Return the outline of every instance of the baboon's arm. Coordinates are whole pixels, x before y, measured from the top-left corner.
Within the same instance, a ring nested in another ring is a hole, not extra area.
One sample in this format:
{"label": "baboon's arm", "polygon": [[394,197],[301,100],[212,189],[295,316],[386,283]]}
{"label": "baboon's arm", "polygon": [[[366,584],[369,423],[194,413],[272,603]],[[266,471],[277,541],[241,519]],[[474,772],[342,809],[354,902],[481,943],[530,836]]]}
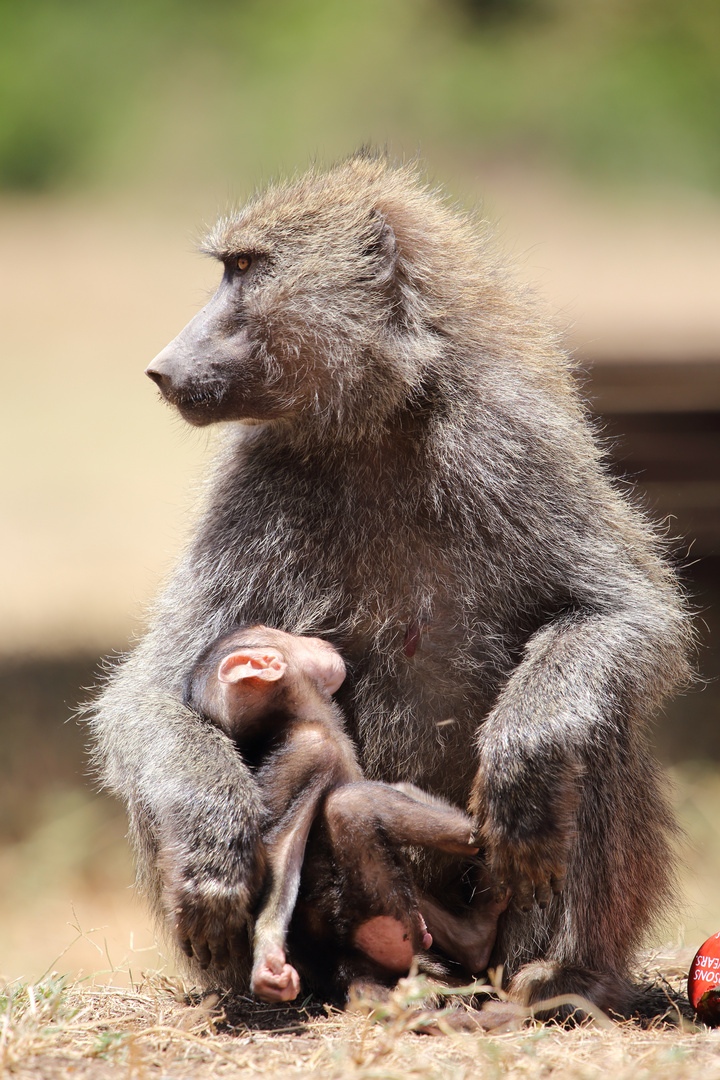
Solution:
{"label": "baboon's arm", "polygon": [[668,639],[659,612],[638,606],[615,614],[576,614],[559,619],[536,633],[527,644],[524,658],[508,681],[478,735],[479,763],[471,803],[498,895],[508,886],[520,907],[528,911],[535,900],[543,908],[563,888],[567,863],[576,833],[577,811],[585,788],[584,775],[607,793],[626,789],[632,782],[633,747],[642,736],[628,730],[636,724],[637,702],[646,702],[663,664]]}
{"label": "baboon's arm", "polygon": [[106,783],[128,804],[131,837],[139,855],[140,882],[157,911],[170,926],[181,948],[204,965],[222,966],[234,952],[248,951],[246,917],[262,890],[265,873],[265,853],[260,837],[261,803],[256,783],[228,737],[182,704],[172,687],[172,658],[164,664],[151,654],[151,641],[147,638],[106,688],[93,719],[96,755],[103,766]]}

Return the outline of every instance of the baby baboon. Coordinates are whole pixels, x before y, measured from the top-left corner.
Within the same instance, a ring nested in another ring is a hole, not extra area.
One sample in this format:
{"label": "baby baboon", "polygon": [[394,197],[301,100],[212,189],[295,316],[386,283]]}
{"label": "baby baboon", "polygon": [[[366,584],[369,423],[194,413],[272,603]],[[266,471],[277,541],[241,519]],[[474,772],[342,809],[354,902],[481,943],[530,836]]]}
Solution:
{"label": "baby baboon", "polygon": [[[184,702],[226,732],[255,772],[266,814],[262,830],[269,868],[269,886],[254,924],[252,991],[266,1000],[293,1000],[300,990],[299,975],[286,958],[286,939],[302,877],[301,900],[293,921],[293,941],[309,985],[333,1000],[343,1000],[351,984],[359,980],[383,981],[408,972],[414,954],[432,944],[408,866],[399,851],[400,845],[417,844],[468,857],[478,850],[472,843],[473,821],[460,810],[401,785],[403,790],[363,779],[352,743],[344,732],[341,714],[330,698],[344,680],[345,667],[336,649],[322,641],[260,626],[234,630],[222,636],[206,650],[187,679]],[[429,905],[429,918],[451,958],[471,970],[483,970],[494,942],[498,914],[506,905],[490,901],[465,919]],[[232,942],[220,939],[210,942],[185,940],[185,953],[220,962],[232,952]],[[304,869],[306,843],[313,827],[313,834]]]}
{"label": "baby baboon", "polygon": [[[534,999],[575,991],[622,1012],[633,999],[626,972],[634,950],[671,892],[673,817],[645,736],[646,723],[665,696],[687,680],[690,632],[685,608],[655,532],[609,479],[573,386],[567,360],[527,294],[511,283],[489,245],[487,227],[449,208],[407,168],[362,154],[325,173],[317,171],[268,190],[216,226],[205,245],[224,268],[217,294],[147,369],[165,398],[193,425],[230,420],[195,536],[155,609],[153,627],[106,687],[95,712],[96,746],[108,784],[127,799],[142,881],[157,907],[195,941],[240,934],[263,881],[261,789],[227,736],[182,704],[182,684],[197,655],[227,626],[261,623],[327,639],[340,649],[350,671],[337,696],[366,779],[411,782],[475,814],[482,847],[499,891],[509,886],[516,898],[500,918],[493,961],[503,963],[511,994]],[[419,852],[412,870],[419,888],[443,904],[460,886],[442,858]],[[209,984],[243,987],[247,969],[212,965],[196,975]]]}

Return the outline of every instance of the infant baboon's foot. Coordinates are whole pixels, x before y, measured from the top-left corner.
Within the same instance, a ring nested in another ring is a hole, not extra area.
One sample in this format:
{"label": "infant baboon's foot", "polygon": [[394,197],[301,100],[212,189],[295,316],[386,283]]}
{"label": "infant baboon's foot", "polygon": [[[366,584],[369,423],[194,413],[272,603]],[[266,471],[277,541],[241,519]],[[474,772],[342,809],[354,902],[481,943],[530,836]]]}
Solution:
{"label": "infant baboon's foot", "polygon": [[354,946],[391,973],[403,974],[409,970],[415,953],[421,949],[426,950],[432,946],[432,938],[421,914],[417,913],[414,924],[410,927],[401,920],[389,915],[380,915],[372,918],[363,923],[354,931],[352,939]]}
{"label": "infant baboon's foot", "polygon": [[277,946],[267,950],[263,956],[257,961],[253,970],[251,982],[252,992],[263,1001],[271,1003],[289,1001],[294,1000],[300,992],[300,979],[296,970],[288,963],[283,949]]}
{"label": "infant baboon's foot", "polygon": [[510,902],[510,893],[506,890],[499,900],[492,899],[487,904],[472,909],[466,919],[458,919],[449,930],[457,935],[455,946],[450,955],[464,965],[471,972],[475,974],[483,971],[487,968],[497,935],[497,925],[499,916],[504,912]]}
{"label": "infant baboon's foot", "polygon": [[477,974],[487,967],[496,940],[498,918],[508,905],[509,891],[498,901],[491,897],[489,890],[483,890],[490,898],[482,905],[477,898],[474,906],[460,912],[446,908],[434,898],[428,895],[421,896],[420,903],[436,946],[451,959],[464,966],[470,973]]}

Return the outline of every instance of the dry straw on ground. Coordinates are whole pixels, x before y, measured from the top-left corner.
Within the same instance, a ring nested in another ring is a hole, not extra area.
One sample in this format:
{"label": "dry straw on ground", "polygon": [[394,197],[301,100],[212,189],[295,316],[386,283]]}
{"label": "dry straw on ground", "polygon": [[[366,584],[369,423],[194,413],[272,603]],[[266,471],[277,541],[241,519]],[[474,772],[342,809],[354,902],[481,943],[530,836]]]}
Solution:
{"label": "dry straw on ground", "polygon": [[644,976],[652,979],[656,1001],[667,1001],[666,1013],[645,1026],[636,1022],[614,1023],[600,1013],[587,1024],[570,1029],[538,1023],[521,1010],[508,1008],[494,992],[499,1027],[493,1032],[452,1030],[459,1017],[478,1018],[468,1006],[469,993],[445,993],[444,1008],[426,1011],[429,984],[423,976],[406,979],[383,1002],[355,1001],[351,1011],[340,1013],[307,1001],[303,1007],[266,1006],[245,998],[223,1003],[214,998],[194,998],[180,981],[152,974],[130,989],[70,983],[55,975],[36,985],[9,984],[0,998],[0,1068],[17,1080],[122,1077],[202,1078],[265,1075],[383,1080],[423,1078],[430,1080],[464,1080],[471,1077],[556,1077],[560,1080],[612,1076],[614,1080],[720,1078],[720,1032],[693,1025],[682,1017],[681,989],[686,957],[655,957],[645,965]]}

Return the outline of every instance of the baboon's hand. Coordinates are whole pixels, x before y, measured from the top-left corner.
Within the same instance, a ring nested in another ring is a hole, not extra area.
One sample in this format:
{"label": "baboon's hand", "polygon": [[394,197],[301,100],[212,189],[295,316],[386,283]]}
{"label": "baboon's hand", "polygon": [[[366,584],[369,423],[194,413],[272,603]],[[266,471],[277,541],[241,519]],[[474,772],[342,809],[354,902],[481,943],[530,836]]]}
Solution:
{"label": "baboon's hand", "polygon": [[169,925],[184,953],[198,962],[202,968],[214,967],[222,968],[232,961],[248,956],[251,948],[248,930],[248,916],[256,904],[262,890],[265,874],[265,852],[260,845],[252,855],[246,852],[245,859],[235,861],[228,859],[226,865],[220,865],[216,852],[186,851],[184,859],[176,848],[163,854],[160,861],[164,879],[163,905],[167,915]]}
{"label": "baboon's hand", "polygon": [[499,903],[507,896],[508,890],[518,907],[524,911],[530,911],[535,901],[542,910],[546,907],[554,895],[561,893],[565,883],[565,862],[555,857],[547,857],[547,853],[542,850],[542,838],[539,838],[538,850],[533,852],[526,843],[512,850],[508,837],[505,842],[501,842],[494,851],[488,846],[488,868],[491,875],[494,900]]}
{"label": "baboon's hand", "polygon": [[484,850],[496,901],[500,901],[509,889],[520,910],[529,911],[535,902],[542,909],[564,888],[567,865],[576,834],[576,814],[579,798],[579,779],[581,772],[572,762],[539,760],[506,763],[505,768],[479,769],[470,805],[477,821],[476,838]]}
{"label": "baboon's hand", "polygon": [[181,948],[186,955],[197,960],[202,968],[214,967],[223,968],[231,961],[247,955],[250,947],[247,925],[248,911],[236,888],[226,886],[214,881],[192,883],[183,888],[168,891],[167,901],[170,923]]}

